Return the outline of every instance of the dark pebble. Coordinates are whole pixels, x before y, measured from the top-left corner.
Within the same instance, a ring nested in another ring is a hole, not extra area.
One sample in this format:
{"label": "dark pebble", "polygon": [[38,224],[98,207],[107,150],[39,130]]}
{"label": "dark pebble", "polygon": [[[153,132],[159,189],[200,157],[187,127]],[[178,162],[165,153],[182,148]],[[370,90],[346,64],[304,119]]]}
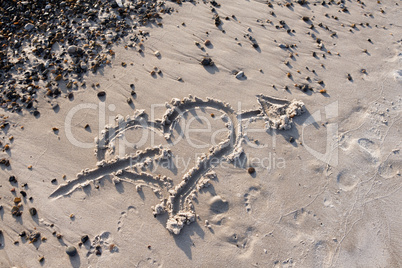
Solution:
{"label": "dark pebble", "polygon": [[37,215],[37,211],[36,208],[30,208],[29,211],[31,216],[33,216]]}
{"label": "dark pebble", "polygon": [[249,167],[247,171],[248,171],[249,174],[251,174],[255,173],[255,168],[253,167]]}
{"label": "dark pebble", "polygon": [[106,92],[105,91],[101,91],[97,93],[98,98],[99,97],[103,97],[106,96]]}
{"label": "dark pebble", "polygon": [[74,246],[70,246],[66,248],[66,252],[68,256],[69,255],[71,257],[75,256],[77,253],[77,251],[75,247]]}
{"label": "dark pebble", "polygon": [[101,248],[98,244],[98,246],[96,246],[95,254],[99,256],[102,254]]}
{"label": "dark pebble", "polygon": [[0,161],[0,164],[2,164],[6,166],[6,167],[10,166],[10,161],[8,159],[4,158],[3,157]]}
{"label": "dark pebble", "polygon": [[16,183],[17,181],[16,177],[14,176],[10,176],[9,178],[9,182],[12,183]]}
{"label": "dark pebble", "polygon": [[81,241],[83,244],[89,240],[89,236],[87,235],[85,235],[81,237]]}
{"label": "dark pebble", "polygon": [[214,65],[214,64],[211,58],[208,57],[204,57],[201,61],[200,63],[204,66],[210,66]]}

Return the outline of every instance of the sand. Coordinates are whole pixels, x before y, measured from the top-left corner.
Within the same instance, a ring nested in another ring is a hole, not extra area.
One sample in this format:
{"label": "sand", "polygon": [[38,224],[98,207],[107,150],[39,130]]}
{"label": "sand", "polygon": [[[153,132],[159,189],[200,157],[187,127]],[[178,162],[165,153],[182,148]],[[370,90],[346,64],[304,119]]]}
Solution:
{"label": "sand", "polygon": [[[320,1],[311,1],[305,6],[293,1],[252,1],[234,0],[205,3],[166,3],[177,11],[163,17],[163,27],[145,26],[138,29],[150,33],[143,41],[142,53],[122,43],[112,48],[116,53],[111,65],[95,74],[89,73],[85,78],[87,87],[74,90],[74,98],[70,100],[64,87],[62,96],[49,103],[43,91],[38,96],[38,119],[25,111],[20,115],[4,111],[10,124],[3,132],[3,142],[11,147],[0,154],[12,164],[8,167],[1,165],[0,209],[0,267],[300,267],[401,267],[401,153],[401,78],[402,66],[400,1],[366,1],[363,6],[357,1],[345,1],[347,12],[334,2],[323,6]],[[22,230],[29,234],[36,231],[47,240],[32,242],[19,236]],[[17,217],[11,214],[15,196],[22,198],[22,215]],[[78,254],[72,257],[65,253],[68,246],[75,246]],[[28,210],[34,206],[38,214],[32,217]],[[83,235],[88,235],[89,240],[79,246]],[[217,13],[222,24],[215,26]],[[13,174],[18,183],[8,181]],[[200,64],[204,58],[210,59],[204,65]],[[102,91],[106,93],[102,98],[96,94]],[[55,102],[60,109],[52,109]],[[22,197],[21,190],[28,194]]]}

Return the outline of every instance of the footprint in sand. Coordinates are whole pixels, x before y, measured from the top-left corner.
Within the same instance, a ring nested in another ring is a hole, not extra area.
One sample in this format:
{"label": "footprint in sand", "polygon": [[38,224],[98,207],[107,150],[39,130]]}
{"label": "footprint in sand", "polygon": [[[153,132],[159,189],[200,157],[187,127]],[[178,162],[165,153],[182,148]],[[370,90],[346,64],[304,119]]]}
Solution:
{"label": "footprint in sand", "polygon": [[402,165],[402,163],[399,151],[397,151],[392,153],[392,154],[386,161],[381,164],[378,170],[379,174],[384,178],[388,179],[396,177],[401,177]]}
{"label": "footprint in sand", "polygon": [[124,225],[124,221],[127,217],[129,212],[130,213],[133,213],[138,214],[138,210],[133,206],[129,206],[126,211],[121,212],[121,216],[119,218],[117,225],[118,225],[117,230],[117,231],[121,231],[121,230]]}
{"label": "footprint in sand", "polygon": [[345,191],[352,191],[358,184],[360,179],[351,171],[349,170],[344,170],[340,172],[339,172],[336,178],[338,187],[342,190]]}
{"label": "footprint in sand", "polygon": [[259,189],[255,187],[250,187],[246,193],[244,195],[244,200],[247,214],[252,212],[252,203],[256,200],[257,200],[260,193]]}
{"label": "footprint in sand", "polygon": [[380,155],[379,148],[377,144],[371,140],[366,138],[360,138],[358,141],[359,146],[373,157],[377,159],[378,159]]}
{"label": "footprint in sand", "polygon": [[229,203],[220,196],[218,195],[211,198],[211,199],[209,203],[209,208],[211,213],[216,214],[221,214],[228,211],[229,209]]}

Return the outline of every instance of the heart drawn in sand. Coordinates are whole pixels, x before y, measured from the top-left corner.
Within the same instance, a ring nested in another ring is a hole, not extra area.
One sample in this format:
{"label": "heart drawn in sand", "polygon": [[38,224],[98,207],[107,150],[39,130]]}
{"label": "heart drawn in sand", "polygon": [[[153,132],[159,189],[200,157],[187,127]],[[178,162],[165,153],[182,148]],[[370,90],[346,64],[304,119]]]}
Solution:
{"label": "heart drawn in sand", "polygon": [[[161,201],[161,202],[153,207],[154,216],[167,212],[169,217],[166,223],[166,228],[172,233],[177,235],[185,225],[195,221],[195,209],[192,201],[198,191],[216,177],[214,170],[217,165],[217,160],[233,163],[242,156],[243,152],[242,144],[245,130],[242,122],[246,120],[264,120],[267,128],[282,130],[291,128],[292,117],[302,114],[305,109],[303,102],[295,100],[291,101],[277,99],[258,94],[257,99],[260,107],[254,110],[236,112],[229,104],[210,98],[206,100],[191,96],[181,99],[174,99],[166,105],[167,109],[162,118],[151,121],[146,113],[142,110],[127,118],[118,117],[118,124],[114,126],[107,126],[100,137],[95,139],[97,145],[95,151],[98,161],[96,168],[84,170],[78,174],[76,179],[60,186],[51,194],[50,198],[57,198],[68,195],[77,189],[109,175],[113,175],[116,182],[123,181],[136,184],[140,192],[142,186],[150,186]],[[185,113],[197,108],[202,109],[211,109],[224,115],[228,136],[218,144],[209,147],[208,152],[199,156],[197,163],[184,174],[175,186],[171,178],[142,171],[144,167],[153,163],[162,164],[171,160],[173,156],[169,145],[174,144],[173,132],[179,121]],[[116,139],[122,138],[128,130],[141,128],[161,135],[167,142],[168,146],[152,146],[139,151],[134,155],[115,156],[111,159],[106,159],[107,155],[114,154]]]}

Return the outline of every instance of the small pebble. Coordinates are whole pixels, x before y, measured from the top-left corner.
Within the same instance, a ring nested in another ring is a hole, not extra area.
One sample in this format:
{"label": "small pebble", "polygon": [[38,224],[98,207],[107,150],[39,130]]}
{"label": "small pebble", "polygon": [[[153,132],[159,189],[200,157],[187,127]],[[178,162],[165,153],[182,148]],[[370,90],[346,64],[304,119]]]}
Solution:
{"label": "small pebble", "polygon": [[17,181],[16,177],[12,175],[12,176],[9,177],[9,182],[12,183],[17,183]]}
{"label": "small pebble", "polygon": [[30,208],[29,211],[31,216],[33,216],[37,215],[37,211],[36,208]]}
{"label": "small pebble", "polygon": [[245,77],[245,75],[243,71],[238,71],[240,72],[237,72],[235,76],[237,79],[241,79]]}
{"label": "small pebble", "polygon": [[81,241],[83,244],[89,240],[89,236],[87,235],[85,235],[81,237]]}
{"label": "small pebble", "polygon": [[200,64],[201,62],[201,65],[206,66],[210,66],[214,65],[214,63],[211,58],[207,57],[205,57],[201,60]]}
{"label": "small pebble", "polygon": [[69,255],[71,257],[75,256],[77,253],[77,251],[75,247],[74,246],[70,246],[66,248],[66,252],[68,256]]}
{"label": "small pebble", "polygon": [[249,174],[251,174],[255,173],[255,168],[253,167],[249,167],[247,170]]}
{"label": "small pebble", "polygon": [[99,97],[103,97],[107,94],[106,93],[105,91],[101,91],[97,93],[97,96]]}

